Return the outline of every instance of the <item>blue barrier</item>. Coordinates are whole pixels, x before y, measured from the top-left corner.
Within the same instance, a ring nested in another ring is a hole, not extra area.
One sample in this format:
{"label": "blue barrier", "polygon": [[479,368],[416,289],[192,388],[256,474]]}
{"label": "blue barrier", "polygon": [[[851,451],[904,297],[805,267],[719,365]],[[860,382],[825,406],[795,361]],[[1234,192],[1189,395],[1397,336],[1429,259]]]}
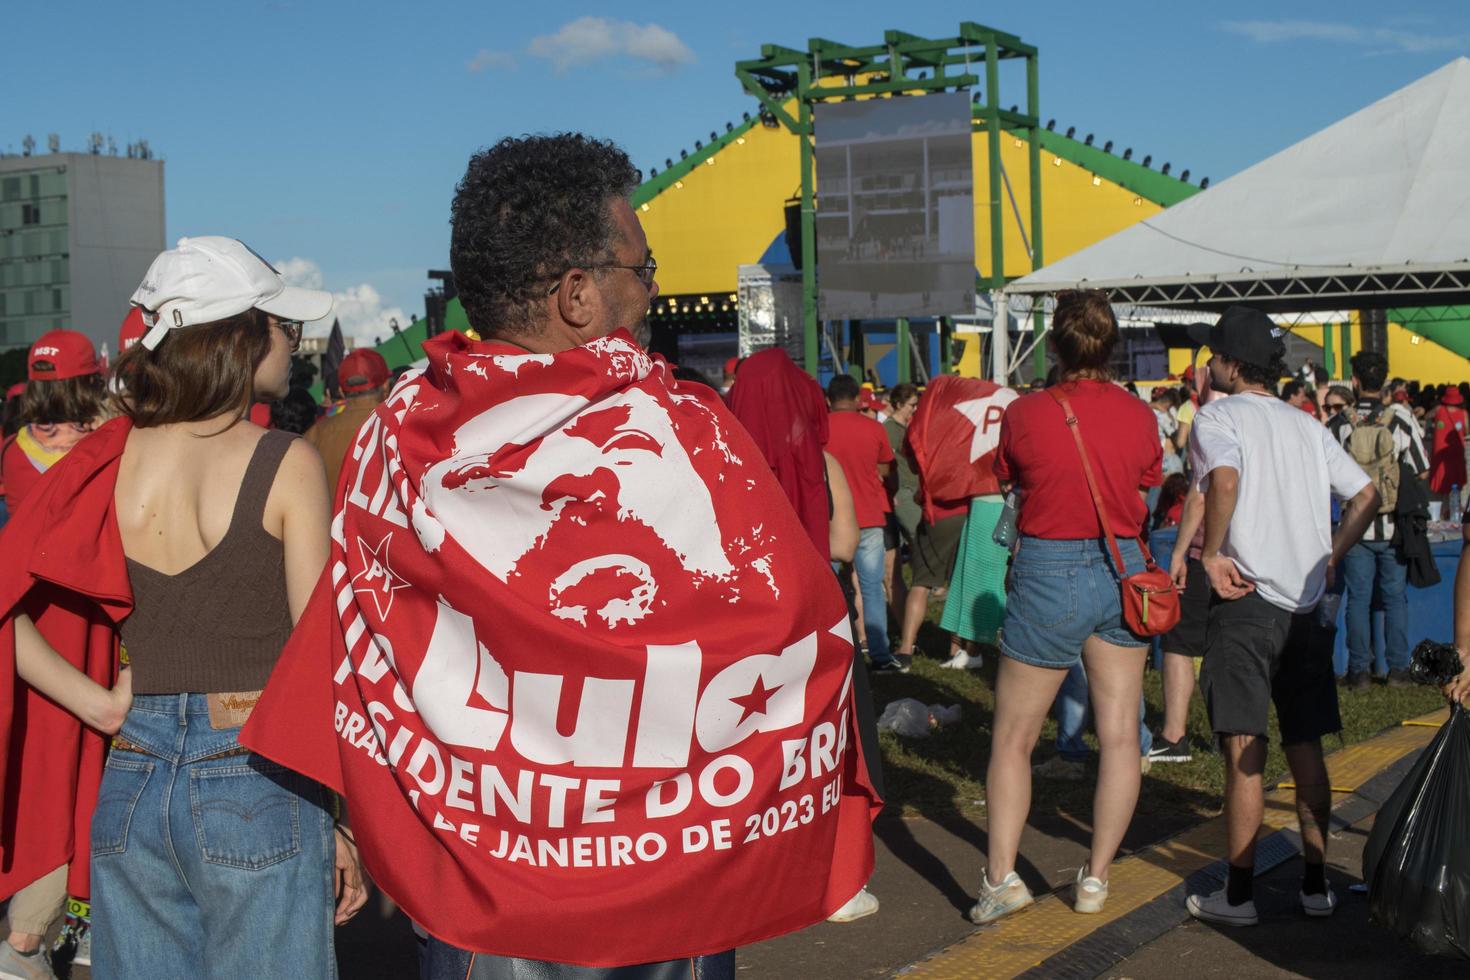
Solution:
{"label": "blue barrier", "polygon": [[[1445,642],[1453,641],[1453,588],[1461,551],[1461,541],[1451,540],[1432,544],[1432,550],[1442,581],[1431,588],[1408,588],[1408,637],[1411,650],[1421,640],[1427,638]],[[1155,530],[1148,539],[1157,563],[1167,568],[1171,560],[1177,537],[1176,528]],[[1340,674],[1346,671],[1347,659],[1345,619],[1347,605],[1344,601],[1338,613],[1338,630],[1334,654],[1334,668]],[[1374,611],[1375,652],[1374,670],[1380,673],[1386,670],[1383,653],[1382,614]],[[1162,649],[1156,638],[1153,647],[1153,663],[1158,667]]]}

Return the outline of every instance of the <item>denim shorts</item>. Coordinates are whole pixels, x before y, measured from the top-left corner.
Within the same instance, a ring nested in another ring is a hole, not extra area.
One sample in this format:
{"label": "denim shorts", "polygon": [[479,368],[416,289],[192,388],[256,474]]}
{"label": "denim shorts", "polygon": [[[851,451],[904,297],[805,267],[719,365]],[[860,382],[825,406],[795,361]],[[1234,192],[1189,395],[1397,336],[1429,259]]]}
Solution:
{"label": "denim shorts", "polygon": [[[1083,643],[1092,635],[1120,647],[1146,647],[1150,641],[1129,631],[1122,619],[1120,582],[1105,540],[1057,540],[1023,537],[1013,561],[1000,647],[1004,655],[1029,665],[1067,670],[1080,661]],[[1143,570],[1143,559],[1137,540],[1118,540],[1127,575]]]}

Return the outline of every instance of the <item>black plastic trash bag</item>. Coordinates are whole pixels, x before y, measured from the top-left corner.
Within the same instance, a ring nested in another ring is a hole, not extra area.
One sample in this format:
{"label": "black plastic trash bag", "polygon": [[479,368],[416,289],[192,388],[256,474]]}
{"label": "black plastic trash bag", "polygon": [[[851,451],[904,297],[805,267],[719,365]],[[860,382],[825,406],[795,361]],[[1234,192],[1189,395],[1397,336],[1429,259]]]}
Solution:
{"label": "black plastic trash bag", "polygon": [[1429,954],[1470,958],[1470,713],[1456,705],[1448,720],[1380,811],[1363,853],[1363,874],[1369,884],[1370,921]]}

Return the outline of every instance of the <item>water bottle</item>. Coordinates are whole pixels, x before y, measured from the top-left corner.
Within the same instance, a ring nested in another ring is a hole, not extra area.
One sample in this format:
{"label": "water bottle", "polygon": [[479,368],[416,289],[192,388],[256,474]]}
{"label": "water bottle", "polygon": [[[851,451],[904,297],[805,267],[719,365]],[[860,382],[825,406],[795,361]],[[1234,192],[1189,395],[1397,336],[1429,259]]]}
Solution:
{"label": "water bottle", "polygon": [[1446,505],[1446,512],[1441,515],[1443,520],[1453,523],[1461,523],[1463,513],[1460,488],[1457,484],[1452,486]]}
{"label": "water bottle", "polygon": [[1343,596],[1342,590],[1338,589],[1325,593],[1320,601],[1316,611],[1318,625],[1327,629],[1332,629],[1336,627],[1338,615]]}
{"label": "water bottle", "polygon": [[992,540],[997,546],[1010,550],[1017,539],[1017,527],[1016,522],[1018,498],[1017,491],[1013,490],[1006,495],[1003,508],[992,533]]}

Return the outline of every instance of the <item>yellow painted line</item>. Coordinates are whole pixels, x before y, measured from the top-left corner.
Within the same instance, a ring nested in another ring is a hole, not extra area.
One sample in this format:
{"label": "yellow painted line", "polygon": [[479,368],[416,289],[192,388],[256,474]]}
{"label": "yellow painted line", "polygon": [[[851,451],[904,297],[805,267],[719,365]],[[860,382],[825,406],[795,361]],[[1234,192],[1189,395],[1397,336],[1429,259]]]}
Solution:
{"label": "yellow painted line", "polygon": [[[1004,980],[1024,973],[1099,929],[1144,906],[1181,884],[1191,875],[1219,860],[1226,850],[1226,825],[1222,814],[1186,830],[1175,837],[1116,861],[1109,872],[1110,897],[1103,913],[1085,916],[1072,911],[1070,886],[1040,897],[1033,907],[977,931],[906,970],[902,976],[919,980]],[[1348,785],[1358,786],[1404,756],[1423,747],[1432,738],[1423,728],[1440,726],[1448,715],[1446,710],[1414,719],[1418,726],[1405,725],[1328,755],[1327,762],[1334,793],[1353,792],[1338,787]],[[1285,783],[1266,795],[1262,836],[1297,823],[1294,795]]]}
{"label": "yellow painted line", "polygon": [[[1330,786],[1329,791],[1335,794],[1351,794],[1356,792],[1357,787],[1350,787]],[[1297,785],[1293,782],[1287,781],[1276,784],[1278,789],[1295,789]]]}

